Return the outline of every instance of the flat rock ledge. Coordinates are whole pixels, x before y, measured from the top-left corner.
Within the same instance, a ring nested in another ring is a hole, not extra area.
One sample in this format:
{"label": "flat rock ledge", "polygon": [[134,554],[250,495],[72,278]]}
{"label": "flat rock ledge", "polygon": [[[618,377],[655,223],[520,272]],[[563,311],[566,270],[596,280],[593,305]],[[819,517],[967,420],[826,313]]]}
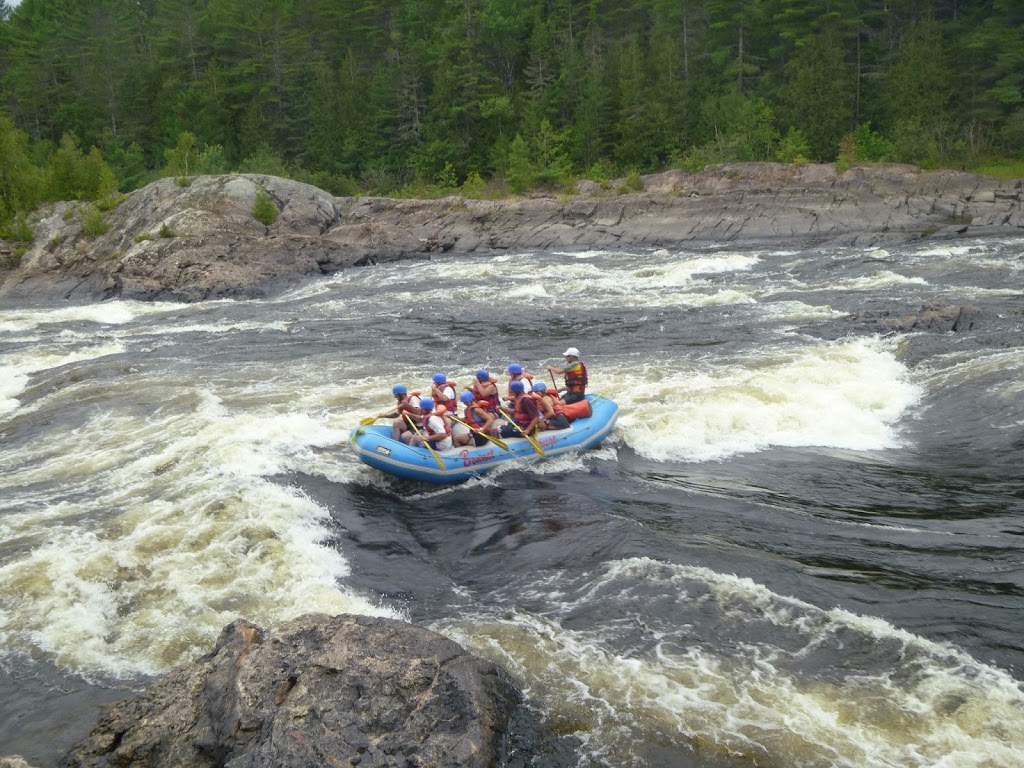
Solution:
{"label": "flat rock ledge", "polygon": [[[241,619],[225,627],[212,653],[179,667],[153,682],[138,698],[122,702],[106,713],[87,739],[70,750],[58,763],[63,768],[130,766],[134,768],[322,768],[326,766],[360,766],[364,768],[486,768],[534,764],[525,757],[565,749],[566,760],[540,763],[569,765],[575,744],[556,747],[557,739],[542,745],[535,719],[526,711],[521,694],[498,666],[467,653],[461,646],[434,632],[395,620],[359,616],[310,614],[290,622],[271,634]],[[20,757],[0,758],[3,768],[28,768]]]}
{"label": "flat rock ledge", "polygon": [[[15,266],[14,243],[0,243],[0,299],[69,299],[82,302],[114,298],[187,301],[268,296],[302,280],[353,267],[407,259],[452,259],[470,253],[509,250],[607,248],[675,248],[696,242],[740,243],[786,240],[813,244],[871,246],[914,239],[1024,234],[1024,184],[954,171],[925,171],[909,165],[855,167],[839,173],[833,165],[749,163],[714,166],[697,175],[675,170],[643,177],[643,190],[620,195],[618,183],[579,182],[574,194],[487,202],[454,196],[436,200],[401,200],[375,197],[339,198],[308,185],[271,176],[234,175],[194,177],[184,186],[166,178],[135,191],[105,216],[106,233],[87,235],[85,207],[74,202],[44,206],[33,223],[35,242]],[[269,227],[252,217],[259,192],[267,192],[279,214]]]}

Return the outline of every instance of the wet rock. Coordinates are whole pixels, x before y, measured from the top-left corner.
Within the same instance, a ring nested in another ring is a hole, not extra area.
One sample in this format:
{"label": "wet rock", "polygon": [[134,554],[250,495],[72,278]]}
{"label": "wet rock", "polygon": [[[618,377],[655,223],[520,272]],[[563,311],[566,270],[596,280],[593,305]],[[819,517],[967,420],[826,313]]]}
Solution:
{"label": "wet rock", "polygon": [[271,635],[242,619],[226,627],[211,654],[178,668],[157,681],[140,698],[117,705],[100,722],[87,740],[70,751],[59,763],[64,767],[132,766],[136,768],[264,767],[385,766],[483,767],[513,764],[512,753],[523,746],[525,714],[521,696],[502,670],[436,633],[397,621],[369,617],[309,615],[293,621]]}
{"label": "wet rock", "polygon": [[12,756],[0,757],[0,768],[35,768],[19,755],[14,755]]}
{"label": "wet rock", "polygon": [[980,332],[989,333],[994,326],[991,317],[986,318],[985,313],[976,306],[939,301],[927,301],[917,306],[895,306],[888,303],[862,307],[840,318],[802,328],[803,332],[815,337],[833,340],[849,337],[853,335],[940,334],[952,333],[975,336]]}

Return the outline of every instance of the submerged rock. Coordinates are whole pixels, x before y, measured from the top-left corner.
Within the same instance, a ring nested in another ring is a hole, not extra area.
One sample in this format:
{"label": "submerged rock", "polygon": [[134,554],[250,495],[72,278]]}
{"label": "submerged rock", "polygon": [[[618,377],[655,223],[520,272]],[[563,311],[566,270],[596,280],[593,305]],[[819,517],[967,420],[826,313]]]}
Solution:
{"label": "submerged rock", "polygon": [[[621,194],[593,183],[580,184],[576,196],[558,198],[541,195],[502,201],[469,200],[457,195],[439,200],[400,200],[374,197],[336,198],[315,187],[271,176],[235,175],[195,177],[185,186],[166,178],[134,192],[105,217],[106,233],[88,236],[84,208],[75,202],[46,206],[34,225],[35,243],[16,266],[10,253],[0,260],[0,297],[93,300],[113,297],[189,301],[221,297],[261,297],[300,280],[350,267],[407,259],[450,259],[478,251],[562,248],[673,248],[691,242],[790,240],[839,245],[869,246],[923,237],[945,238],[1024,231],[1024,191],[1021,184],[953,171],[926,172],[904,165],[857,167],[840,174],[833,165],[745,163],[712,167],[699,174],[674,171],[643,177],[644,191]],[[267,192],[279,215],[267,226],[252,215],[259,191]]]}
{"label": "submerged rock", "polygon": [[390,619],[312,614],[297,619],[271,635],[242,619],[226,627],[211,654],[177,668],[153,684],[140,698],[117,705],[99,723],[89,738],[66,754],[61,767],[130,766],[134,768],[212,768],[216,766],[314,768],[329,766],[471,768],[517,764],[512,753],[548,749],[534,741],[521,695],[498,666],[469,654],[455,643],[431,631]]}

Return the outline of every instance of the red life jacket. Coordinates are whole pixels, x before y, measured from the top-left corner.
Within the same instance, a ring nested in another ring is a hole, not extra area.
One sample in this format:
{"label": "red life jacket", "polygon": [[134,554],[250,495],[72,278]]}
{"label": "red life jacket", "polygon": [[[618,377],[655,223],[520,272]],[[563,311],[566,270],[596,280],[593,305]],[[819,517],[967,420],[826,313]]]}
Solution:
{"label": "red life jacket", "polygon": [[[536,407],[536,402],[533,398],[523,395],[515,399],[513,405],[514,409],[513,414],[513,418],[518,425],[525,429],[538,414]],[[534,412],[530,413],[527,409],[527,403],[534,403]]]}
{"label": "red life jacket", "polygon": [[582,361],[577,361],[579,367],[572,370],[566,370],[565,375],[565,384],[569,392],[584,394],[588,382],[588,378],[586,366]]}

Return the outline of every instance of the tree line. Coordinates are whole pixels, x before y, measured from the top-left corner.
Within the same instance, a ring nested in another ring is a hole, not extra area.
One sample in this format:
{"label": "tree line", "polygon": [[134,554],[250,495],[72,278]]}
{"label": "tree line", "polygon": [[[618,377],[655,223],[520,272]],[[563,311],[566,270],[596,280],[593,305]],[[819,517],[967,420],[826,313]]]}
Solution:
{"label": "tree line", "polygon": [[461,187],[478,195],[491,185],[515,192],[540,186],[558,187],[581,175],[598,180],[670,167],[699,168],[724,161],[909,162],[928,167],[974,167],[988,159],[1024,157],[1024,4],[1017,0],[24,0],[15,8],[0,0],[0,228],[33,201],[99,194],[98,187],[63,187],[52,163],[104,163],[123,192],[159,176],[247,170],[300,178],[341,195],[361,189],[390,194]]}

